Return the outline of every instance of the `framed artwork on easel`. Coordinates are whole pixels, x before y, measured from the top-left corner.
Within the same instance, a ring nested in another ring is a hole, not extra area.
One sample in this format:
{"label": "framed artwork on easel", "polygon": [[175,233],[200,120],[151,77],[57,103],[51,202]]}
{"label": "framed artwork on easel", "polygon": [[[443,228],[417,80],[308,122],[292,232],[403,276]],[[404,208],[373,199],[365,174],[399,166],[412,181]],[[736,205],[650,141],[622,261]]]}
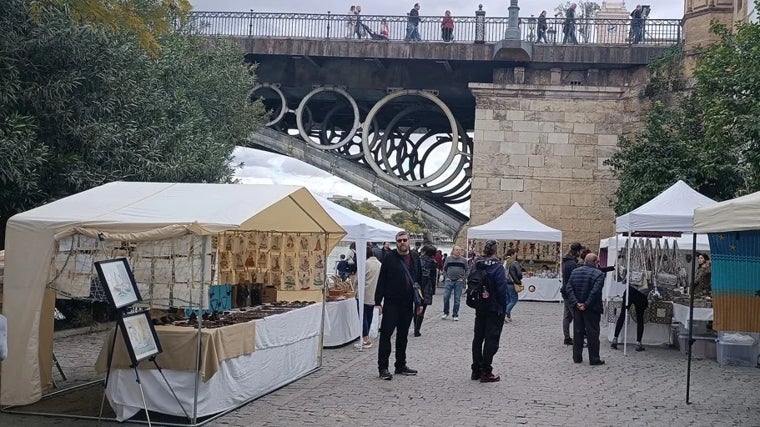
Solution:
{"label": "framed artwork on easel", "polygon": [[118,320],[132,364],[134,365],[143,360],[162,353],[162,349],[148,311],[144,311],[125,315]]}
{"label": "framed artwork on easel", "polygon": [[111,260],[99,261],[94,263],[101,283],[104,289],[109,302],[117,309],[129,306],[141,300],[141,298],[134,276],[126,258],[120,258]]}

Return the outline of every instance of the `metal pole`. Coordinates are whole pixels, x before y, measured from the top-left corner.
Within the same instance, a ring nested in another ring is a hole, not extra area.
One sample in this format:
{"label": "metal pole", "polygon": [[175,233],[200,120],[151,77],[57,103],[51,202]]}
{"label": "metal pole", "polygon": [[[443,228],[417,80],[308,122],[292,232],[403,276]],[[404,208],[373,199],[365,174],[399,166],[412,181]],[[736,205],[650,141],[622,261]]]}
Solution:
{"label": "metal pole", "polygon": [[[249,22],[249,26],[248,37],[252,37],[253,19],[254,13],[253,9],[250,9]],[[205,237],[204,239],[204,244],[205,242]]]}
{"label": "metal pole", "polygon": [[202,320],[204,293],[205,269],[205,260],[207,248],[207,236],[202,236],[201,255],[201,264],[200,271],[201,275],[200,282],[200,287],[199,312],[197,316],[198,327],[197,338],[196,367],[194,388],[193,409],[192,423],[194,426],[197,422],[198,400],[200,381],[201,353],[202,349]]}
{"label": "metal pole", "polygon": [[631,227],[630,222],[630,214],[628,220],[628,229],[626,259],[627,257],[626,278],[626,289],[625,294],[626,296],[622,310],[626,310],[624,321],[624,341],[623,346],[624,352],[624,356],[627,355],[627,340],[628,318],[627,312],[628,308],[628,303],[630,295],[630,278],[631,274],[630,263],[631,254],[633,247],[633,243]]}
{"label": "metal pole", "polygon": [[330,28],[331,18],[331,13],[328,9],[327,14],[327,36],[326,38],[330,39],[330,32],[331,26]]}
{"label": "metal pole", "polygon": [[486,12],[482,9],[483,5],[479,3],[478,9],[475,13],[475,31],[474,44],[481,44],[485,43],[485,16]]}
{"label": "metal pole", "polygon": [[688,351],[686,397],[686,403],[690,405],[690,386],[691,368],[692,356],[693,334],[693,320],[694,298],[695,283],[696,265],[697,261],[696,256],[697,233],[693,232],[692,247],[692,253],[691,284],[689,292],[690,305],[689,305],[688,336]]}

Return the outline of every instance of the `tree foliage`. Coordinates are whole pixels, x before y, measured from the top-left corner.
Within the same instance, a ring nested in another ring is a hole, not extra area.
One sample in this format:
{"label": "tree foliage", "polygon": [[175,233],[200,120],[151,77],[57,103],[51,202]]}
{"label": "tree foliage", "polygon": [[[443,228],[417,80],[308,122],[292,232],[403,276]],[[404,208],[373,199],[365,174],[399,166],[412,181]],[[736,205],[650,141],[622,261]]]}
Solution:
{"label": "tree foliage", "polygon": [[30,16],[36,20],[43,19],[49,7],[60,8],[65,8],[70,16],[75,22],[105,29],[115,33],[127,33],[133,35],[141,46],[149,52],[153,57],[157,56],[160,50],[160,46],[158,38],[170,32],[175,24],[182,20],[192,8],[189,0],[35,0],[30,2]]}
{"label": "tree foliage", "polygon": [[719,43],[701,50],[694,73],[694,86],[683,92],[682,56],[679,50],[673,50],[661,60],[651,64],[652,80],[644,93],[653,100],[653,105],[646,118],[646,128],[631,138],[621,137],[618,144],[618,151],[606,162],[620,182],[613,205],[617,214],[622,214],[641,205],[680,179],[705,195],[716,200],[724,200],[760,189],[760,110],[760,23],[740,23],[732,30],[714,21],[711,29],[721,37]]}
{"label": "tree foliage", "polygon": [[230,180],[234,169],[230,163],[235,145],[245,145],[252,130],[262,123],[263,111],[261,104],[250,104],[244,96],[253,85],[251,71],[242,64],[239,48],[219,40],[210,48],[204,40],[181,31],[173,31],[157,38],[163,48],[155,59],[140,45],[135,35],[80,23],[72,19],[67,7],[51,5],[38,9],[34,18],[29,18],[28,1],[8,0],[0,12],[0,25],[5,31],[0,43],[0,225],[2,232],[10,215],[114,180],[188,182],[224,182]]}

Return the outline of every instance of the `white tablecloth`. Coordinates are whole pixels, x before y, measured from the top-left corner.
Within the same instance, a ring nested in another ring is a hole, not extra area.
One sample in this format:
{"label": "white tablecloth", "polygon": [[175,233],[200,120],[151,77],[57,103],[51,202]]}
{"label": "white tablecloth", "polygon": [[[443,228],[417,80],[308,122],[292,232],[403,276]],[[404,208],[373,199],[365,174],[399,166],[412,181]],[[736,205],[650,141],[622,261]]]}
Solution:
{"label": "white tablecloth", "polygon": [[[642,345],[659,346],[665,346],[671,344],[671,324],[645,323],[644,332],[642,338]],[[625,333],[627,329],[627,338],[626,342],[630,344],[635,344],[636,340],[636,334],[637,324],[629,318],[628,327],[621,329],[618,341],[621,345],[624,341]],[[615,323],[608,323],[608,341],[611,342],[614,337]]]}
{"label": "white tablecloth", "polygon": [[[689,307],[684,305],[673,303],[673,316],[674,320],[680,323],[685,327],[688,328],[689,318]],[[700,308],[694,307],[694,321],[713,321],[713,308]]]}
{"label": "white tablecloth", "polygon": [[518,299],[521,300],[548,301],[562,301],[560,290],[562,282],[560,278],[551,279],[531,277],[529,278],[524,278],[522,283],[525,285],[525,289],[518,294]]}
{"label": "white tablecloth", "polygon": [[[219,371],[206,382],[201,381],[199,387],[197,417],[207,416],[234,408],[247,401],[264,395],[308,374],[319,367],[319,335],[322,311],[322,304],[313,304],[300,309],[254,321],[256,346],[254,352],[221,362]],[[135,415],[143,406],[140,392],[133,369],[117,369],[112,371],[106,391],[106,395],[120,422]],[[149,410],[161,413],[184,417],[183,411],[168,389],[159,372],[154,369],[140,369],[140,378]],[[195,372],[163,370],[186,411],[192,416],[193,410]]]}
{"label": "white tablecloth", "polygon": [[323,345],[327,347],[338,346],[348,343],[360,336],[362,331],[359,322],[359,318],[356,299],[350,298],[345,300],[328,302],[326,306],[326,312],[325,327]]}

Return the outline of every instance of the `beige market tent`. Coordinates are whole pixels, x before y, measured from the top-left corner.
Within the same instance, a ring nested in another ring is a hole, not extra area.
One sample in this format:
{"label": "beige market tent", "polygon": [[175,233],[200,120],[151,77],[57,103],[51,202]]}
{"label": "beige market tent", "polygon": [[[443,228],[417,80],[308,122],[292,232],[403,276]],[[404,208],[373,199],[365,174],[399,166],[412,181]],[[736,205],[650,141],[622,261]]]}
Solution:
{"label": "beige market tent", "polygon": [[54,292],[46,288],[49,278],[49,270],[56,245],[56,238],[73,233],[96,235],[100,233],[129,233],[128,239],[153,240],[189,233],[200,235],[214,234],[225,231],[271,231],[291,233],[318,233],[326,235],[327,247],[333,247],[345,234],[344,229],[333,220],[306,188],[301,187],[272,185],[195,184],[114,182],[59,200],[12,217],[7,223],[4,295],[4,313],[9,320],[8,342],[10,354],[2,367],[2,387],[0,391],[0,403],[4,405],[19,405],[32,403],[40,399],[43,391],[52,381],[52,341]]}

